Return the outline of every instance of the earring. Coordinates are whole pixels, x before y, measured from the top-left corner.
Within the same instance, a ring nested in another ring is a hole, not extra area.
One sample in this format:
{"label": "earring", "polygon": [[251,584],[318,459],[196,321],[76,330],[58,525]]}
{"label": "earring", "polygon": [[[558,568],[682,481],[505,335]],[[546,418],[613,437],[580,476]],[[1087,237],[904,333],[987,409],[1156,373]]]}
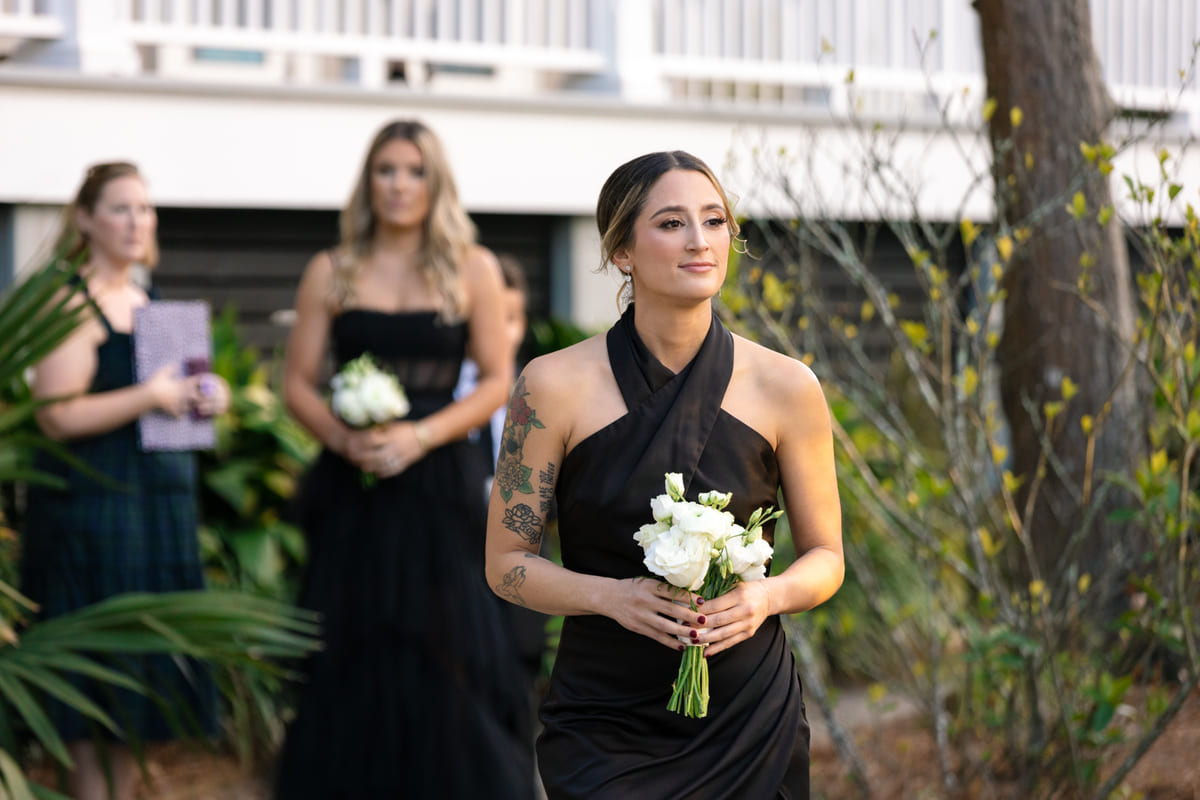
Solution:
{"label": "earring", "polygon": [[632,279],[630,271],[625,271],[623,280],[624,280],[625,285],[629,285]]}

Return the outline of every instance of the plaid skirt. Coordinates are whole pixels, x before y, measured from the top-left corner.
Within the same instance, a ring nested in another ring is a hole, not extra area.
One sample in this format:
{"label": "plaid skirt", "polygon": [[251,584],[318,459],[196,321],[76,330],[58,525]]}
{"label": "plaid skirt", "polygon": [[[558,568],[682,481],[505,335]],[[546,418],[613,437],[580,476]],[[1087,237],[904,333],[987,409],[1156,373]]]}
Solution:
{"label": "plaid skirt", "polygon": [[[137,446],[136,427],[130,425],[108,434],[68,443],[74,455],[108,478],[109,484],[54,461],[38,465],[66,480],[66,490],[31,488],[22,550],[21,581],[23,592],[39,604],[39,619],[57,617],[116,595],[131,592],[165,592],[205,588],[197,538],[196,465],[192,453],[144,453]],[[165,656],[108,658],[108,662],[146,681],[155,690],[149,697],[81,680],[76,684],[111,714],[126,731],[145,741],[170,739],[183,728],[208,732],[214,731],[216,692],[206,669],[192,662]],[[47,699],[47,708],[59,732],[67,741],[91,738],[96,724],[57,701]]]}

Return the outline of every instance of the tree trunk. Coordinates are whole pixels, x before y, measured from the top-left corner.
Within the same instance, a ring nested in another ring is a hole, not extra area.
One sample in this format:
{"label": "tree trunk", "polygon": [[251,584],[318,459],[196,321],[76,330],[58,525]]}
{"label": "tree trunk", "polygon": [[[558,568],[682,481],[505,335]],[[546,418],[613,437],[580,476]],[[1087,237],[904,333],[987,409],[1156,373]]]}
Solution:
{"label": "tree trunk", "polygon": [[[1089,0],[975,0],[981,26],[988,96],[997,104],[988,126],[994,154],[997,218],[1012,227],[1026,226],[1033,235],[1015,253],[1002,282],[1006,292],[1004,329],[999,346],[1003,406],[1011,429],[1014,473],[1024,480],[1018,495],[1022,512],[1036,482],[1042,460],[1043,404],[1062,399],[1062,379],[1067,376],[1080,390],[1051,425],[1051,447],[1060,464],[1046,464],[1027,527],[1044,577],[1059,575],[1069,537],[1086,525],[1082,546],[1073,560],[1096,579],[1123,567],[1112,556],[1128,548],[1127,526],[1109,521],[1106,513],[1127,500],[1110,491],[1099,513],[1088,519],[1084,507],[1108,470],[1128,470],[1146,450],[1133,370],[1127,368],[1135,318],[1127,252],[1118,219],[1100,226],[1096,212],[1113,202],[1108,179],[1082,156],[1080,143],[1100,143],[1115,110],[1105,88],[1092,42]],[[1090,275],[1089,299],[1104,309],[1107,321],[1086,305],[1078,287],[1082,272]],[[1077,222],[1066,208],[1077,190],[1087,199],[1087,214]],[[1096,421],[1093,446],[1080,423],[1085,414]],[[1023,119],[1014,125],[1011,109],[1020,109]],[[1032,419],[1028,407],[1036,409],[1038,420]],[[1086,270],[1080,262],[1094,260]]]}

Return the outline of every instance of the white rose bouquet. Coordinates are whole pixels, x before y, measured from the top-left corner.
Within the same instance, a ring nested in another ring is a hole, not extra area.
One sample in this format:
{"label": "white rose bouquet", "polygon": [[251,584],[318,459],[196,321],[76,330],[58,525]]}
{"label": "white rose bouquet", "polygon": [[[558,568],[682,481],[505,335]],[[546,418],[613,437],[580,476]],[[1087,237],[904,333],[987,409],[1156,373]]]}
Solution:
{"label": "white rose bouquet", "polygon": [[[685,500],[681,473],[668,473],[665,477],[666,492],[653,498],[650,504],[655,522],[641,526],[633,537],[643,549],[645,567],[672,585],[710,600],[730,591],[738,582],[760,580],[766,576],[766,564],[772,556],[772,546],[762,538],[761,526],[784,513],[771,507],[754,510],[745,527],[737,524],[732,514],[724,510],[732,498],[732,494],[713,491],[699,494],[698,503]],[[703,656],[703,646],[679,637],[686,646],[668,709],[695,718],[706,716],[709,698],[708,665]]]}
{"label": "white rose bouquet", "polygon": [[[405,391],[395,376],[378,366],[368,352],[346,363],[331,380],[332,393],[331,407],[335,415],[349,426],[360,429],[402,418],[408,414],[411,407]],[[374,484],[375,477],[373,473],[363,473],[363,483],[366,488]]]}

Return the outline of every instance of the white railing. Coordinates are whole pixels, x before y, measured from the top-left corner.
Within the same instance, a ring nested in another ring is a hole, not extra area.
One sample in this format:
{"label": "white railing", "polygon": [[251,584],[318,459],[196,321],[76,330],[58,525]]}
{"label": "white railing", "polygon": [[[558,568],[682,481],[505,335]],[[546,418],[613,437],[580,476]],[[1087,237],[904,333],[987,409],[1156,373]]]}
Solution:
{"label": "white railing", "polygon": [[[333,81],[379,87],[397,79],[435,91],[467,79],[477,88],[507,80],[501,91],[529,94],[579,88],[619,94],[630,102],[726,104],[744,108],[823,106],[838,116],[853,109],[885,116],[927,112],[969,92],[972,108],[982,101],[983,84],[978,19],[969,0],[0,0],[0,38],[74,37],[80,47],[126,48],[131,70],[171,77],[319,83]],[[1200,109],[1200,93],[1191,66],[1200,31],[1198,0],[1091,0],[1094,38],[1106,80],[1120,104],[1144,110]]]}
{"label": "white railing", "polygon": [[295,59],[348,59],[358,64],[353,76],[364,85],[380,85],[397,73],[408,83],[422,82],[432,63],[487,70],[518,68],[542,70],[571,75],[599,73],[607,62],[597,43],[593,7],[598,0],[280,0],[118,0],[119,23],[130,39],[142,47],[185,47],[205,50],[208,60],[219,60],[225,49],[235,62],[239,53],[254,51],[263,56],[248,63],[266,63],[279,57]]}
{"label": "white railing", "polygon": [[52,39],[64,35],[64,26],[62,20],[47,8],[44,3],[37,0],[0,0],[0,37],[9,37],[13,39]]}

